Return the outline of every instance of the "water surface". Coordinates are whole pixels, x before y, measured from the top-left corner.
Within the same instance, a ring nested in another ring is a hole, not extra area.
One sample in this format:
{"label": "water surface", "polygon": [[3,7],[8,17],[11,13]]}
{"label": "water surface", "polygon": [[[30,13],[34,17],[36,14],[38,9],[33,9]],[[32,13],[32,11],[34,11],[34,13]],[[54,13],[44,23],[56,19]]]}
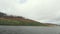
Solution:
{"label": "water surface", "polygon": [[48,27],[36,26],[0,26],[0,34],[60,34],[60,27],[59,26],[53,27]]}

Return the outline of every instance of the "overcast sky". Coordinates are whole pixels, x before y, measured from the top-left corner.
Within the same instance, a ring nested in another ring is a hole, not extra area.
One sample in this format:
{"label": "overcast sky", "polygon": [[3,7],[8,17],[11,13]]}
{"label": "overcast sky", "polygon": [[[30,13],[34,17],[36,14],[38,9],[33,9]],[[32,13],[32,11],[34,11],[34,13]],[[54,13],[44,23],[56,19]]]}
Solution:
{"label": "overcast sky", "polygon": [[0,12],[2,12],[6,13],[10,15],[10,14],[15,15],[21,16],[31,19],[44,23],[49,23],[60,24],[60,0],[0,0]]}

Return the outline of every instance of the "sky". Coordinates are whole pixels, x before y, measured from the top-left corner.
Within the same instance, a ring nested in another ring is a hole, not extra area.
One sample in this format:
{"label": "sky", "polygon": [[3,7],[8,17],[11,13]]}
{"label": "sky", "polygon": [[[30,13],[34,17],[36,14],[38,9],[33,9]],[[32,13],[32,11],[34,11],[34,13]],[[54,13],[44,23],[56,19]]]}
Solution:
{"label": "sky", "polygon": [[9,15],[13,15],[22,16],[26,18],[27,18],[38,21],[42,23],[47,23],[60,24],[60,0],[0,0],[0,12],[3,12]]}

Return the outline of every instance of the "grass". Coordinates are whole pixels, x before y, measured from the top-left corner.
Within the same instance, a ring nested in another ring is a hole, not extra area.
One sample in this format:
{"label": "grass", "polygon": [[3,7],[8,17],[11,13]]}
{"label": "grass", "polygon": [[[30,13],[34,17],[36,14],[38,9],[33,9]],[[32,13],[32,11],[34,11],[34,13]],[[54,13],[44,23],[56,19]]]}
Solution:
{"label": "grass", "polygon": [[27,22],[15,20],[10,20],[0,19],[0,25],[10,25],[21,26],[47,26],[43,24],[38,22]]}

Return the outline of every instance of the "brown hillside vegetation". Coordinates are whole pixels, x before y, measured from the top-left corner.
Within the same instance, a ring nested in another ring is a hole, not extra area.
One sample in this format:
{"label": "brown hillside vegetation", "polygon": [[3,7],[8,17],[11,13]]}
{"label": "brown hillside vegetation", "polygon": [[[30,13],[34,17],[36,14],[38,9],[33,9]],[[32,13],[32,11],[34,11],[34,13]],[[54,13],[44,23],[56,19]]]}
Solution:
{"label": "brown hillside vegetation", "polygon": [[12,20],[24,21],[29,22],[38,22],[33,20],[23,18],[13,17],[1,17],[0,19]]}
{"label": "brown hillside vegetation", "polygon": [[15,20],[19,20],[29,22],[38,22],[30,19],[27,19],[21,16],[16,16],[10,15],[8,16],[7,14],[0,12],[0,19],[6,19]]}

